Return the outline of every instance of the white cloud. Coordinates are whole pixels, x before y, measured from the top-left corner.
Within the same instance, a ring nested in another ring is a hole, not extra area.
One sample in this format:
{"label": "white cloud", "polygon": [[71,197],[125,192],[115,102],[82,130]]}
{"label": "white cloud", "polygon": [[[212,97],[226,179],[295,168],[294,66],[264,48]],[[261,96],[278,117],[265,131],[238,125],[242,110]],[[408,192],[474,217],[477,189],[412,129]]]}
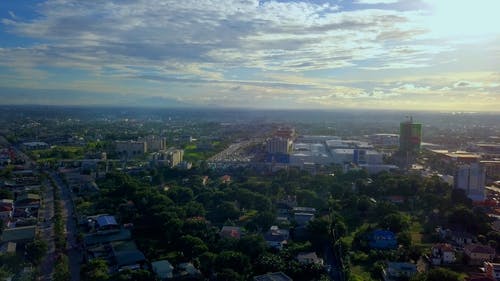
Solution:
{"label": "white cloud", "polygon": [[400,1],[398,0],[357,0],[354,2],[361,4],[392,4],[397,3]]}
{"label": "white cloud", "polygon": [[[332,81],[336,74],[346,70],[353,73],[389,73],[433,71],[450,61],[460,59],[461,41],[436,40],[436,29],[426,21],[436,16],[432,12],[420,9],[388,9],[394,6],[400,7],[412,1],[378,0],[358,0],[356,4],[396,4],[365,7],[361,10],[342,10],[342,4],[318,4],[313,1],[279,1],[233,0],[224,1],[202,0],[170,1],[163,0],[103,1],[60,0],[46,2],[37,6],[38,17],[27,20],[16,17],[13,10],[9,19],[2,19],[3,28],[8,32],[43,42],[19,47],[5,47],[0,50],[0,66],[6,66],[20,77],[15,81],[23,80],[41,84],[54,83],[49,67],[83,70],[90,76],[82,80],[95,78],[100,83],[86,83],[81,85],[109,90],[121,81],[142,81],[144,86],[156,94],[162,91],[177,97],[195,100],[202,94],[208,100],[220,99],[218,93],[224,93],[224,100],[243,100],[253,96],[269,97],[288,101],[298,95],[297,103],[336,103],[340,100],[353,102],[386,100],[390,97],[419,94],[441,94],[446,91],[461,93],[468,87],[457,87],[460,81],[479,83],[486,89],[499,93],[494,79],[467,77],[439,79],[410,79],[397,86],[395,77],[385,81]],[[323,79],[315,79],[301,74],[320,71]],[[488,45],[489,53],[498,53],[498,44]],[[294,79],[283,78],[278,76],[295,76]],[[3,79],[0,83],[11,83],[9,79]]]}
{"label": "white cloud", "polygon": [[17,19],[17,17],[13,11],[8,11],[8,13],[12,19],[15,19],[13,20]]}

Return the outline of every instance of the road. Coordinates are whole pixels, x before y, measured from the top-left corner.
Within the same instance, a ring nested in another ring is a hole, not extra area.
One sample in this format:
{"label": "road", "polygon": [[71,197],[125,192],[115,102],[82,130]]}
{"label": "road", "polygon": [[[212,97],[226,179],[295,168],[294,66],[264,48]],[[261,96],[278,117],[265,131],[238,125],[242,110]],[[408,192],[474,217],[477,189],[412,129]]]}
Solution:
{"label": "road", "polygon": [[52,280],[52,276],[54,268],[55,247],[54,238],[54,231],[52,219],[54,215],[54,207],[53,188],[50,182],[46,181],[45,185],[46,187],[43,193],[43,209],[39,215],[40,221],[38,226],[40,235],[42,240],[46,241],[48,248],[46,255],[43,259],[41,266],[41,280],[48,281]]}
{"label": "road", "polygon": [[67,246],[66,253],[69,259],[70,270],[71,274],[71,281],[80,281],[80,268],[82,260],[82,254],[77,242],[78,232],[74,212],[74,208],[69,189],[62,181],[60,177],[55,173],[51,173],[51,176],[60,189],[61,191],[62,215],[63,219],[66,223],[66,230]]}
{"label": "road", "polygon": [[343,280],[341,278],[341,273],[337,263],[336,260],[333,250],[332,245],[331,247],[330,243],[326,243],[324,247],[324,251],[325,265],[329,268],[328,272],[330,279],[330,280],[337,281]]}

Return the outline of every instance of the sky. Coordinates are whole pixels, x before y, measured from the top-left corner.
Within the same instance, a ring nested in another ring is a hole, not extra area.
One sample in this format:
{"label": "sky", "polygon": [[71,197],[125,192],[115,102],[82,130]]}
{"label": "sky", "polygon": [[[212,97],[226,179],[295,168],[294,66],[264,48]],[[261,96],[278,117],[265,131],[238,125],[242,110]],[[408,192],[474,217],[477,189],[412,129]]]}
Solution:
{"label": "sky", "polygon": [[0,1],[0,104],[112,105],[262,108],[267,109],[373,109],[463,111],[500,111],[500,0],[312,0],[281,1],[271,0],[123,0],[89,1],[80,0],[20,1]]}

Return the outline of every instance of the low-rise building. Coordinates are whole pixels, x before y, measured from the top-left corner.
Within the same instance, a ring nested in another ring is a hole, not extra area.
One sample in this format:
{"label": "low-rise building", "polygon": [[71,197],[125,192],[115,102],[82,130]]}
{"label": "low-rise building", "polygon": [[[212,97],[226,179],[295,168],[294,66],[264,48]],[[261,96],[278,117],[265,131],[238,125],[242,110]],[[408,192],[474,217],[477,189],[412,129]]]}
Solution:
{"label": "low-rise building", "polygon": [[442,244],[437,244],[432,247],[431,254],[431,260],[433,265],[437,265],[454,263],[456,261],[455,252],[453,248],[450,244],[444,243]]}
{"label": "low-rise building", "polygon": [[319,258],[315,252],[301,252],[303,253],[299,253],[296,258],[300,264],[312,264],[323,265],[323,259]]}
{"label": "low-rise building", "polygon": [[0,242],[6,242],[25,243],[33,241],[35,237],[36,231],[36,226],[32,225],[33,226],[28,226],[18,227],[6,229],[3,232],[1,236]]}
{"label": "low-rise building", "polygon": [[115,149],[119,156],[123,158],[132,158],[137,157],[143,155],[147,152],[147,143],[144,141],[134,141],[131,140],[127,141],[115,141]]}
{"label": "low-rise building", "polygon": [[274,249],[282,250],[285,244],[286,245],[287,244],[289,237],[289,231],[284,229],[281,229],[277,226],[271,226],[269,231],[264,235],[264,239],[265,239],[269,247],[276,248]]}
{"label": "low-rise building", "polygon": [[395,235],[393,232],[386,230],[382,230],[378,229],[380,230],[375,230],[369,234],[369,246],[374,249],[393,249],[397,248],[397,240]]}
{"label": "low-rise building", "polygon": [[305,226],[311,221],[315,218],[315,215],[311,213],[303,212],[299,212],[294,214],[294,220],[297,224],[299,226]]}
{"label": "low-rise building", "polygon": [[486,276],[487,276],[494,279],[498,281],[500,281],[500,263],[484,262],[484,267]]}
{"label": "low-rise building", "polygon": [[385,268],[383,272],[384,280],[387,281],[393,281],[399,280],[402,278],[408,279],[415,275],[417,272],[417,268],[415,264],[404,262],[389,262],[387,266],[387,268]]}
{"label": "low-rise building", "polygon": [[161,281],[164,281],[173,278],[173,274],[174,268],[171,263],[167,260],[158,260],[160,261],[155,261],[151,263],[152,269],[153,271]]}
{"label": "low-rise building", "polygon": [[459,246],[463,247],[462,246],[473,243],[476,239],[474,238],[476,237],[471,234],[466,232],[460,231],[455,231],[449,230],[445,232],[445,237],[449,238],[452,241]]}
{"label": "low-rise building", "polygon": [[219,234],[221,238],[232,239],[240,239],[242,234],[241,228],[240,227],[228,226],[223,226]]}
{"label": "low-rise building", "polygon": [[469,244],[464,247],[464,253],[467,258],[469,264],[474,265],[478,265],[482,264],[486,261],[491,261],[494,259],[495,255],[495,251],[492,247],[479,244]]}

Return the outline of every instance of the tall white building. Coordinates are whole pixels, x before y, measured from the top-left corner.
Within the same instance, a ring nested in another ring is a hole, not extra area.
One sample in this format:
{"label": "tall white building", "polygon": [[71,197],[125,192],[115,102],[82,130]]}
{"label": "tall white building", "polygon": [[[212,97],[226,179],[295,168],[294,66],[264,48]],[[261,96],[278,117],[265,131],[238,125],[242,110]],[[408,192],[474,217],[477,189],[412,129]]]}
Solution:
{"label": "tall white building", "polygon": [[277,137],[273,137],[273,138],[268,139],[266,143],[266,150],[268,153],[277,154],[288,154],[291,150],[292,145],[292,141],[290,139],[286,138]]}
{"label": "tall white building", "polygon": [[484,166],[479,163],[473,163],[471,164],[459,165],[456,170],[454,180],[454,187],[465,190],[468,197],[474,201],[483,201],[485,198],[485,171]]}

